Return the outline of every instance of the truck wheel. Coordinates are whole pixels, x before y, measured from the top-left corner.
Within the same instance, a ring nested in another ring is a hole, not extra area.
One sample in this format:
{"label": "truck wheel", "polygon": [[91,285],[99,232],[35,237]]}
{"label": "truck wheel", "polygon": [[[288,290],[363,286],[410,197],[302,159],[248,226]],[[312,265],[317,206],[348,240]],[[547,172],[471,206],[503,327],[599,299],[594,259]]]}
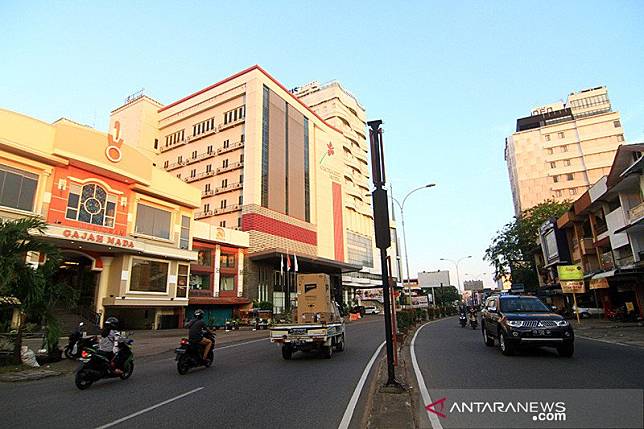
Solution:
{"label": "truck wheel", "polygon": [[292,358],[293,350],[291,346],[287,345],[283,345],[282,348],[282,355],[285,360],[289,360]]}
{"label": "truck wheel", "polygon": [[346,348],[345,340],[345,336],[343,333],[340,337],[340,339],[337,343],[335,347],[335,351],[338,352],[343,352]]}
{"label": "truck wheel", "polygon": [[332,357],[333,353],[333,346],[331,345],[322,348],[324,358],[326,359],[330,359]]}

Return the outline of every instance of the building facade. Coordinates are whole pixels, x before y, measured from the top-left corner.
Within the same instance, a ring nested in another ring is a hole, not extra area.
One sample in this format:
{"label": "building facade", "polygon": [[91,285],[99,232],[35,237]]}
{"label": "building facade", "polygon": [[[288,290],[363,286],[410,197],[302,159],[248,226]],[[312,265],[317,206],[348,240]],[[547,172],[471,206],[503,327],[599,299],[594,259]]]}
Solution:
{"label": "building facade", "polygon": [[359,270],[359,266],[348,263],[348,243],[344,205],[351,198],[344,180],[344,162],[340,151],[345,143],[342,131],[328,123],[259,66],[254,66],[165,106],[147,97],[139,97],[112,111],[111,123],[119,122],[123,128],[137,137],[131,144],[155,154],[155,165],[198,189],[201,196],[200,207],[195,214],[195,219],[220,227],[243,230],[249,234],[248,255],[244,264],[244,297],[250,300],[273,302],[276,313],[284,311],[295,297],[295,272],[281,270],[281,260],[297,256],[299,272],[324,272],[331,275],[339,295],[342,272]]}
{"label": "building facade", "polygon": [[[378,256],[380,251],[375,247],[373,219],[370,191],[369,147],[366,135],[366,111],[357,98],[335,81],[322,85],[315,81],[293,89],[292,93],[309,106],[318,115],[341,132],[344,186],[347,194],[343,206],[347,239],[347,262],[363,267],[359,272],[347,273],[343,276],[343,284],[347,293],[357,288],[382,287],[381,270]],[[392,230],[391,246],[388,252],[391,263],[391,273],[397,283],[400,279],[395,223],[392,216],[391,226]]]}
{"label": "building facade", "polygon": [[624,136],[619,112],[613,112],[606,87],[599,87],[569,94],[566,103],[561,102],[539,107],[532,110],[531,115],[517,120],[516,132],[506,138],[505,154],[516,215],[548,199],[560,201],[577,199],[581,195],[593,184],[608,173],[617,148],[624,140]]}
{"label": "building facade", "polygon": [[[115,120],[109,135],[62,118],[51,125],[8,110],[0,110],[0,216],[7,219],[37,215],[47,222],[45,237],[60,249],[63,260],[55,281],[63,282],[77,289],[80,298],[77,307],[59,310],[98,324],[110,315],[120,317],[124,329],[178,327],[188,302],[187,280],[191,262],[197,260],[197,253],[191,250],[193,230],[192,212],[200,205],[200,194],[194,188],[154,167],[152,159],[125,143],[129,137]],[[38,263],[44,255],[30,255],[30,263]]]}

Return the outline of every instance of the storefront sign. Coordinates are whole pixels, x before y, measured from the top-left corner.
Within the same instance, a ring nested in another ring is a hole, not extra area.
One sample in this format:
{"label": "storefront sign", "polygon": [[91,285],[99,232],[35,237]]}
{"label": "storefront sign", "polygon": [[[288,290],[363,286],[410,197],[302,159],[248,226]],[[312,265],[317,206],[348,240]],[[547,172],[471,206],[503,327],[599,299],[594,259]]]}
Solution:
{"label": "storefront sign", "polygon": [[114,135],[108,134],[107,138],[108,142],[107,146],[105,150],[105,154],[108,160],[114,163],[119,162],[122,158],[122,152],[120,147],[123,143],[123,139],[120,136],[120,121],[116,121],[114,124],[114,129],[113,131]]}
{"label": "storefront sign", "polygon": [[424,307],[428,306],[428,297],[424,295],[421,295],[417,296],[412,296],[412,306],[417,307]]}
{"label": "storefront sign", "polygon": [[597,279],[593,279],[590,281],[590,285],[589,287],[591,290],[596,289],[600,289],[609,288],[609,284],[607,279],[605,278],[601,278]]}
{"label": "storefront sign", "polygon": [[583,270],[580,265],[561,265],[557,267],[560,282],[561,281],[576,280],[583,280],[584,276]]}
{"label": "storefront sign", "polygon": [[64,237],[69,239],[111,246],[126,248],[134,248],[134,241],[109,235],[84,231],[65,229],[62,233]]}
{"label": "storefront sign", "polygon": [[560,282],[563,293],[585,293],[585,288],[584,281],[572,280],[565,280]]}

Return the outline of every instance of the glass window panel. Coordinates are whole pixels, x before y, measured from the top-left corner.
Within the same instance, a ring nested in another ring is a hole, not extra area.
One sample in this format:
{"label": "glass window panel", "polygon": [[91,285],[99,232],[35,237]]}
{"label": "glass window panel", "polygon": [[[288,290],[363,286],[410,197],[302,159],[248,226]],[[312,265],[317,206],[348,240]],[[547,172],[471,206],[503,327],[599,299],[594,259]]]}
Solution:
{"label": "glass window panel", "polygon": [[68,196],[68,202],[67,206],[70,208],[76,208],[77,210],[79,203],[80,199],[80,195],[79,194],[71,193]]}
{"label": "glass window panel", "polygon": [[207,249],[199,249],[198,252],[198,259],[197,264],[204,266],[211,266],[211,250]]}
{"label": "glass window panel", "polygon": [[220,291],[233,291],[234,289],[234,276],[230,276],[220,275]]}
{"label": "glass window panel", "polygon": [[189,283],[190,289],[203,290],[210,290],[210,281],[211,275],[207,273],[190,273],[190,279]]}
{"label": "glass window panel", "polygon": [[22,179],[22,177],[18,175],[13,173],[7,172],[5,177],[4,184],[0,198],[0,205],[8,207],[17,208],[18,206],[19,196]]}
{"label": "glass window panel", "polygon": [[22,179],[22,185],[21,189],[17,208],[28,211],[32,211],[33,207],[37,184],[36,180],[24,177]]}
{"label": "glass window panel", "polygon": [[114,225],[114,218],[106,217],[105,220],[105,226],[109,227],[113,227]]}
{"label": "glass window panel", "polygon": [[77,211],[77,210],[69,208],[66,213],[66,218],[76,220],[78,212]]}
{"label": "glass window panel", "polygon": [[82,222],[91,223],[91,219],[92,215],[83,207],[85,206],[81,206],[78,217],[78,220]]}
{"label": "glass window panel", "polygon": [[163,262],[139,259],[134,259],[132,265],[130,285],[130,290],[134,291],[151,292],[166,292],[167,286],[168,263]]}

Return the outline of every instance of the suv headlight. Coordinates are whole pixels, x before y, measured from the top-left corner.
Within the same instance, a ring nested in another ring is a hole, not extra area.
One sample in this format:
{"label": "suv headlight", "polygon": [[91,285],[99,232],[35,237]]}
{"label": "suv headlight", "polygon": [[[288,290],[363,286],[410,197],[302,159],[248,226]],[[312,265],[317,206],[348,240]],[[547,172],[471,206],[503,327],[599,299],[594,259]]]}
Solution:
{"label": "suv headlight", "polygon": [[569,326],[569,322],[565,320],[560,320],[562,321],[555,321],[556,325],[562,327]]}
{"label": "suv headlight", "polygon": [[507,323],[508,326],[513,327],[521,327],[523,323],[522,321],[508,320]]}

